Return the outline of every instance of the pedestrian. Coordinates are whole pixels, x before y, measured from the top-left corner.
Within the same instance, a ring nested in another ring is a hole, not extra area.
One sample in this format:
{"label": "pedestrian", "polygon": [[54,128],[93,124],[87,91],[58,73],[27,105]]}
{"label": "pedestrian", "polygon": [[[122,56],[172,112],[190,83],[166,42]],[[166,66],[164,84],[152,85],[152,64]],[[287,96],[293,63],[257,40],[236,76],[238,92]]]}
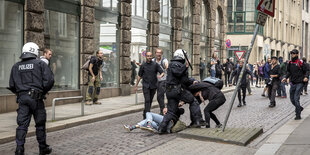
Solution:
{"label": "pedestrian", "polygon": [[216,76],[214,77],[221,79],[222,79],[222,71],[224,70],[222,65],[219,59],[217,59],[217,62],[215,66],[216,70]]}
{"label": "pedestrian", "polygon": [[268,87],[268,95],[270,102],[270,103],[269,107],[272,108],[276,106],[275,95],[276,97],[276,91],[277,91],[280,84],[280,66],[278,64],[278,58],[273,56],[271,59],[271,66],[269,74],[270,76],[270,85]]}
{"label": "pedestrian", "polygon": [[223,65],[224,69],[225,81],[225,86],[227,87],[228,86],[228,82],[230,78],[231,73],[233,70],[233,66],[234,66],[232,62],[231,63],[230,59],[227,58],[225,64]]}
{"label": "pedestrian", "polygon": [[[139,69],[138,76],[135,87],[135,91],[137,91],[140,80],[143,79],[142,83],[143,89],[143,93],[145,101],[144,102],[144,106],[143,117],[145,120],[146,116],[146,112],[150,112],[151,107],[153,98],[156,92],[158,78],[162,78],[164,76],[164,72],[161,68],[156,62],[152,61],[152,53],[150,52],[146,52],[146,62],[143,62]],[[158,75],[157,77],[157,73],[160,73],[159,77]]]}
{"label": "pedestrian", "polygon": [[202,58],[200,58],[199,70],[200,76],[200,80],[203,80],[204,78],[204,74],[206,66],[205,65],[204,60],[203,62]]}
{"label": "pedestrian", "polygon": [[284,77],[282,81],[282,82],[286,82],[288,78],[290,81],[290,99],[292,103],[295,107],[295,113],[296,115],[295,120],[300,120],[301,118],[301,112],[303,111],[303,107],[300,104],[300,95],[303,88],[304,82],[307,82],[309,77],[309,73],[306,67],[300,59],[298,59],[298,57],[299,51],[295,49],[291,51],[290,50],[291,60],[287,65],[287,73]]}
{"label": "pedestrian", "polygon": [[[141,121],[135,125],[123,125],[124,129],[125,129],[130,132],[131,131],[139,128],[143,130],[152,131],[150,132],[158,131],[158,129],[160,124],[163,120],[164,116],[162,116],[162,115],[150,112],[147,112],[146,115],[146,119],[145,119]],[[175,120],[170,121],[167,128],[167,132],[170,133],[171,133],[174,126],[177,122],[178,120],[179,122],[179,118],[183,113],[184,115],[184,109],[182,108],[178,108],[176,114],[177,116]],[[185,126],[184,126],[185,128],[187,127]]]}
{"label": "pedestrian", "polygon": [[136,60],[132,60],[134,61],[131,61],[131,72],[132,70],[131,75],[131,82],[130,83],[133,87],[135,84],[135,82],[134,82],[136,78],[137,72],[136,71],[137,65],[136,64]]}
{"label": "pedestrian", "polygon": [[[303,63],[306,67],[309,73],[310,69],[310,66],[308,62],[307,64],[307,60],[306,57],[304,57],[302,58],[303,62]],[[303,92],[302,90],[303,94],[307,95],[308,94],[307,91],[308,82],[309,81],[305,82],[304,83]]]}
{"label": "pedestrian", "polygon": [[163,54],[163,53],[162,49],[158,48],[157,48],[155,52],[155,54],[156,58],[153,59],[161,68],[164,72],[164,76],[163,77],[159,77],[159,72],[157,75],[158,79],[157,84],[157,100],[159,104],[160,110],[160,114],[163,115],[163,111],[166,106],[164,101],[166,89],[166,80],[167,76],[168,60],[162,56]]}
{"label": "pedestrian", "polygon": [[18,126],[16,129],[16,143],[17,145],[15,153],[17,155],[24,155],[24,148],[25,140],[28,128],[31,120],[31,117],[33,114],[35,123],[37,140],[39,144],[39,155],[49,154],[52,152],[52,148],[46,144],[46,112],[43,99],[48,92],[54,85],[54,77],[53,73],[46,63],[36,58],[38,57],[39,53],[39,49],[38,45],[32,42],[29,42],[24,45],[22,49],[22,53],[20,57],[21,61],[16,63],[12,68],[9,83],[9,88],[17,97],[18,108],[17,111],[17,122]]}
{"label": "pedestrian", "polygon": [[[280,69],[280,81],[282,81],[284,75],[286,74],[287,62],[283,62],[283,57],[279,57]],[[284,98],[286,98],[287,97],[286,90],[285,86],[288,84],[284,82],[280,82],[280,85],[278,89],[278,96]]]}
{"label": "pedestrian", "polygon": [[211,66],[210,69],[211,77],[214,78],[215,78],[216,74],[216,67],[217,61],[217,57],[216,53],[213,53],[211,56],[211,61],[210,62]]}
{"label": "pedestrian", "polygon": [[98,96],[100,93],[100,81],[104,80],[103,79],[101,70],[103,62],[103,53],[101,50],[97,50],[99,51],[96,51],[96,56],[92,56],[90,60],[89,66],[88,77],[88,87],[86,93],[86,105],[99,104],[101,104],[101,102],[98,102]]}
{"label": "pedestrian", "polygon": [[46,63],[48,66],[51,59],[52,55],[52,50],[51,49],[45,48],[43,51],[43,56],[40,57],[40,59]]}
{"label": "pedestrian", "polygon": [[[247,85],[249,81],[248,82],[247,77],[248,75],[253,76],[253,75],[250,71],[249,69],[245,68],[245,70],[241,79],[241,82],[240,86],[238,90],[238,97],[239,103],[237,107],[241,107],[242,106],[241,101],[241,89],[242,91],[243,96],[242,100],[244,107],[246,104],[246,100],[245,102],[246,95],[246,91]],[[236,81],[238,81],[242,68],[244,64],[244,62],[243,61],[239,61],[239,67],[235,70],[233,72],[231,76],[230,83],[231,86],[232,84],[232,80],[235,76]]]}
{"label": "pedestrian", "polygon": [[[251,80],[252,82],[251,78],[252,80],[254,76],[248,76],[246,77],[247,83],[247,85],[248,95],[252,95],[251,84]],[[247,63],[247,68],[253,75],[253,72],[251,70],[249,65]]]}
{"label": "pedestrian", "polygon": [[[270,73],[269,75],[270,67],[271,60],[272,59],[268,58],[266,63],[264,64],[263,69],[264,76],[265,86],[263,91],[262,96],[265,97],[265,92],[269,90],[268,88],[270,81]],[[268,91],[267,94],[269,94]]]}
{"label": "pedestrian", "polygon": [[168,101],[167,107],[168,111],[166,115],[165,114],[163,120],[159,127],[159,134],[167,133],[167,126],[171,120],[175,119],[178,106],[180,101],[184,101],[185,103],[189,103],[191,121],[191,127],[199,127],[205,125],[202,120],[202,116],[200,108],[199,103],[193,95],[188,90],[188,86],[195,83],[199,83],[196,80],[188,77],[188,68],[189,62],[185,58],[186,51],[182,50],[183,49],[179,49],[174,52],[174,56],[169,65],[167,72],[167,89],[166,93]]}
{"label": "pedestrian", "polygon": [[205,105],[205,100],[209,100],[209,102],[205,108],[204,111],[206,124],[206,128],[210,128],[210,117],[216,124],[216,128],[220,128],[222,125],[213,112],[225,103],[226,99],[223,93],[218,88],[211,84],[203,82],[195,84],[194,84],[189,87],[190,90],[194,95],[198,101],[200,103],[204,103]]}
{"label": "pedestrian", "polygon": [[258,71],[259,83],[260,81],[259,85],[260,84],[259,88],[265,87],[264,86],[264,71],[263,66],[264,68],[264,62],[265,64],[264,60],[261,60],[260,64],[259,62]]}

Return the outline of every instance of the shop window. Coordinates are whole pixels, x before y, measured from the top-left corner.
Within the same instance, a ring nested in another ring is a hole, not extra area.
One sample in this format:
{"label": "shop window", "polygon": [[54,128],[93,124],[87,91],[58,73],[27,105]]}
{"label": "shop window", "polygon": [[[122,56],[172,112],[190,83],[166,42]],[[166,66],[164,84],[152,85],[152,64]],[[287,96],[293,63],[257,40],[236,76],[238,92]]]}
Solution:
{"label": "shop window", "polygon": [[[23,29],[22,23],[23,15],[23,5],[18,3],[11,2],[2,0],[0,0],[0,94],[9,93],[9,91],[5,89],[8,85],[9,84],[10,72],[12,67],[16,62],[20,61],[19,57],[21,54],[21,48],[23,45],[23,33],[22,29]],[[10,26],[5,26],[8,25]]]}
{"label": "shop window", "polygon": [[78,89],[79,83],[79,17],[74,15],[58,12],[47,10],[46,9],[45,14],[48,15],[48,20],[45,20],[45,24],[44,27],[49,29],[45,29],[45,47],[49,48],[53,50],[53,56],[50,62],[50,66],[55,76],[55,81],[54,90],[73,90]]}

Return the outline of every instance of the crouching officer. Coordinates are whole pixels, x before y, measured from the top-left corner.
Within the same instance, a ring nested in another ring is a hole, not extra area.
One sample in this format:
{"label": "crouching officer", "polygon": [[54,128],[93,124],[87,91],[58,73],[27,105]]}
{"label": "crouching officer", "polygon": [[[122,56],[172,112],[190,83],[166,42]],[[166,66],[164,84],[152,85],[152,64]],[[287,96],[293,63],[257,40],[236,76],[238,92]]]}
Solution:
{"label": "crouching officer", "polygon": [[43,100],[48,92],[54,85],[54,76],[51,70],[44,61],[37,59],[39,53],[39,49],[38,45],[32,42],[28,42],[23,46],[22,53],[20,57],[21,61],[16,63],[12,68],[10,77],[9,86],[10,90],[17,95],[17,102],[19,105],[17,111],[17,122],[18,126],[16,130],[16,143],[17,145],[15,154],[20,155],[24,155],[24,145],[26,136],[31,119],[31,117],[33,114],[35,123],[37,140],[39,144],[40,155],[49,154],[53,151],[46,143],[46,113],[44,104]]}
{"label": "crouching officer", "polygon": [[209,100],[209,102],[207,106],[205,107],[204,112],[206,124],[206,128],[210,128],[210,117],[216,124],[216,128],[220,128],[222,125],[213,112],[214,111],[224,104],[226,101],[226,99],[224,95],[221,91],[220,89],[213,85],[205,82],[201,82],[201,83],[191,85],[189,88],[189,89],[194,95],[200,104],[201,103],[206,103],[203,101],[208,100]]}
{"label": "crouching officer", "polygon": [[169,65],[167,72],[167,78],[166,82],[167,88],[166,95],[168,100],[167,109],[165,107],[164,111],[168,110],[168,111],[164,117],[159,127],[159,132],[160,134],[165,133],[167,133],[167,127],[170,121],[172,120],[176,120],[177,119],[175,114],[177,113],[178,107],[180,101],[183,101],[190,104],[190,113],[193,127],[200,127],[202,124],[202,117],[201,112],[198,101],[196,99],[186,88],[192,84],[199,82],[192,79],[188,78],[188,68],[185,63],[185,57],[183,53],[182,49],[179,49],[174,52],[174,56]]}

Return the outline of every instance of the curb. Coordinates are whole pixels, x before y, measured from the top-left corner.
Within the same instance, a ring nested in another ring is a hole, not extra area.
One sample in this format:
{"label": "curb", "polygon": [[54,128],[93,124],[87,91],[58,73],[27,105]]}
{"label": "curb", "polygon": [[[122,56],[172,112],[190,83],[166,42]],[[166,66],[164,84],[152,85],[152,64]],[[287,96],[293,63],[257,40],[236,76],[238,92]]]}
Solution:
{"label": "curb", "polygon": [[[91,123],[109,119],[129,114],[141,111],[145,108],[144,107],[143,102],[141,102],[136,105],[125,108],[110,111],[102,113],[93,114],[87,115],[80,117],[71,118],[69,119],[56,121],[51,124],[47,123],[46,126],[46,131],[47,133],[61,130],[71,128],[77,126]],[[16,140],[15,139],[15,132],[14,134],[8,135],[2,138],[0,138],[0,144],[2,144]],[[35,136],[35,129],[31,129],[33,130],[28,130],[27,137]],[[233,91],[235,89],[227,89],[229,90],[224,90],[221,92],[226,93]],[[152,109],[160,107],[157,103],[156,105],[152,105]]]}

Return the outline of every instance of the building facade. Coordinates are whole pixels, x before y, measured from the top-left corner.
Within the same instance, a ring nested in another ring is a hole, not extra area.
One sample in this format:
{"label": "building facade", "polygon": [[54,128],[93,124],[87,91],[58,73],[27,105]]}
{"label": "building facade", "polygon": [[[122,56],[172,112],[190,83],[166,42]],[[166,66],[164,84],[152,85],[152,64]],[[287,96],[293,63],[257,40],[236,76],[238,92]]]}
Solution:
{"label": "building facade", "polygon": [[[275,1],[275,17],[268,17],[267,21],[264,27],[260,26],[259,28],[259,32],[256,39],[249,59],[249,63],[253,64],[257,62],[257,61],[266,60],[266,58],[273,56],[282,56],[285,60],[289,60],[289,53],[292,49],[296,49],[301,50],[302,44],[301,36],[302,32],[301,12],[302,8],[302,2],[299,0],[285,0],[281,1]],[[227,0],[227,15],[228,21],[227,38],[231,40],[232,44],[231,48],[227,49],[227,56],[234,56],[234,51],[245,51],[247,50],[252,38],[256,20],[257,12],[256,8],[260,0]]]}
{"label": "building facade", "polygon": [[[80,69],[89,55],[93,55],[96,50],[102,50],[104,54],[104,61],[102,70],[104,78],[101,84],[101,92],[99,97],[103,98],[124,95],[129,95],[134,91],[129,83],[131,79],[131,61],[143,62],[145,51],[154,51],[159,47],[163,49],[165,58],[171,59],[174,51],[179,48],[185,49],[189,54],[193,67],[190,71],[191,76],[199,78],[199,69],[200,57],[206,62],[210,60],[211,52],[216,52],[222,59],[226,57],[224,42],[226,38],[226,7],[223,0],[0,0],[0,101],[0,113],[14,111],[17,107],[15,95],[5,89],[8,85],[10,69],[19,59],[23,44],[30,41],[37,43],[41,49],[50,48],[54,51],[50,66],[55,75],[55,86],[49,94],[46,101],[47,106],[51,105],[52,99],[56,97],[64,97],[84,95],[87,85],[87,72]],[[57,103],[60,104],[77,102],[80,100],[70,100]]]}
{"label": "building facade", "polygon": [[310,32],[309,28],[310,20],[310,15],[309,11],[310,7],[309,0],[302,0],[303,4],[302,13],[302,45],[302,50],[301,57],[306,57],[308,62],[309,62],[310,56],[310,38],[309,40]]}

